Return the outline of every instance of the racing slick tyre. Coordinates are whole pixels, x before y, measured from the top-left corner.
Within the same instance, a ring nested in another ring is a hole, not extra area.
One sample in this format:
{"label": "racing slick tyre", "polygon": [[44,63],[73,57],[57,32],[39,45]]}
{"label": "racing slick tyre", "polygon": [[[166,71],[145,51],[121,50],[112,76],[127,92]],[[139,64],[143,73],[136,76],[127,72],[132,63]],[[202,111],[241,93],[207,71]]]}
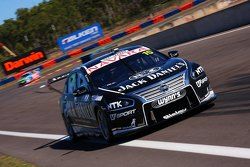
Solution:
{"label": "racing slick tyre", "polygon": [[98,110],[97,113],[97,118],[99,125],[99,127],[104,138],[108,143],[111,143],[114,139],[114,137],[111,131],[111,128],[109,120],[106,113],[104,111]]}
{"label": "racing slick tyre", "polygon": [[78,138],[77,134],[75,133],[70,121],[70,120],[63,115],[63,119],[66,127],[66,129],[71,141],[74,142],[76,142]]}
{"label": "racing slick tyre", "polygon": [[23,87],[25,84],[18,83],[18,88]]}

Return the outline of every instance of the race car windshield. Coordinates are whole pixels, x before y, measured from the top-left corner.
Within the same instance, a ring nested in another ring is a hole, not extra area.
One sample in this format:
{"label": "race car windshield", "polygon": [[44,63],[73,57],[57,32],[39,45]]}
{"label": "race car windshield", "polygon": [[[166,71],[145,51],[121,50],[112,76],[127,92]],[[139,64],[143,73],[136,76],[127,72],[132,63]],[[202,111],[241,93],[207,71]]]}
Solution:
{"label": "race car windshield", "polygon": [[24,78],[30,75],[30,73],[25,73],[27,74],[22,75],[22,78]]}
{"label": "race car windshield", "polygon": [[147,50],[147,51],[140,53],[134,55],[118,61],[101,68],[93,72],[90,76],[95,86],[103,88],[107,88],[113,86],[114,86],[126,80],[131,76],[136,74],[137,73],[150,69],[154,67],[158,67],[164,65],[169,58],[159,52],[150,50]]}

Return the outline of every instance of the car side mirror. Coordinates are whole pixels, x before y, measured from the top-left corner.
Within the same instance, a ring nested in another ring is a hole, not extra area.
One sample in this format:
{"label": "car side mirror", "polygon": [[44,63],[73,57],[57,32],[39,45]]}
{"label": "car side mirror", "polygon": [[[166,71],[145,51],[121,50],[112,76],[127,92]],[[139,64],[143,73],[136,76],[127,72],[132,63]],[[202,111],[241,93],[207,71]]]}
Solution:
{"label": "car side mirror", "polygon": [[169,50],[168,55],[170,58],[174,57],[178,57],[179,56],[179,52],[175,50],[174,51],[170,51]]}
{"label": "car side mirror", "polygon": [[73,96],[77,96],[76,97],[87,93],[88,91],[86,87],[84,86],[82,86],[80,87],[74,91],[73,92]]}

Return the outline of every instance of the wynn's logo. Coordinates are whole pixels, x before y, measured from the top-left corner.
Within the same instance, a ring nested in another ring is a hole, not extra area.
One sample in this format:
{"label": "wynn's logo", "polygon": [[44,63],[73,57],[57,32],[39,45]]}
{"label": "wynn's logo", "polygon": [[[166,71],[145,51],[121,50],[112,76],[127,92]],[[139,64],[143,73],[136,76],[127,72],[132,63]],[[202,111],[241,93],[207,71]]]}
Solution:
{"label": "wynn's logo", "polygon": [[151,103],[153,104],[151,104],[153,108],[159,108],[166,105],[179,99],[180,99],[185,96],[186,92],[185,90],[181,90],[183,91],[179,91],[169,95],[165,97],[159,99],[153,102]]}

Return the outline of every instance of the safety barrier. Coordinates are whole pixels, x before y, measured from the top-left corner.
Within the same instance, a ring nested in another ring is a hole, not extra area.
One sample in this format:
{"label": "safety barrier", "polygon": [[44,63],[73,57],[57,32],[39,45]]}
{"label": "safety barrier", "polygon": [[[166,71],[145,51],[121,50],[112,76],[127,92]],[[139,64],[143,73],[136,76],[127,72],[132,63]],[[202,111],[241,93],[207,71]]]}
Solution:
{"label": "safety barrier", "polygon": [[204,37],[236,28],[250,24],[250,19],[249,15],[245,15],[250,11],[250,0],[245,2],[237,5],[220,11],[199,19],[194,20],[186,24],[182,24],[174,27],[170,29],[156,33],[156,34],[152,35],[136,40],[130,42],[119,47],[126,47],[130,45],[144,45],[156,49],[160,49],[172,46],[194,40],[199,39]]}
{"label": "safety barrier", "polygon": [[[70,58],[73,57],[77,56],[85,52],[98,47],[106,45],[110,43],[127,35],[129,35],[154,24],[156,24],[162,22],[168,18],[178,13],[191,8],[201,3],[207,1],[205,0],[195,0],[191,2],[190,2],[179,7],[163,15],[160,15],[153,18],[139,25],[134,26],[127,29],[123,32],[121,32],[112,36],[101,39],[96,43],[90,45],[81,49],[77,49],[69,52],[68,54],[55,59],[52,59],[43,63],[43,64],[37,67],[35,67],[40,69],[40,70],[51,67],[58,63]],[[0,86],[11,82],[18,79],[21,75],[25,73],[25,71],[21,71],[23,72],[18,73],[13,76],[4,79],[0,82]]]}

